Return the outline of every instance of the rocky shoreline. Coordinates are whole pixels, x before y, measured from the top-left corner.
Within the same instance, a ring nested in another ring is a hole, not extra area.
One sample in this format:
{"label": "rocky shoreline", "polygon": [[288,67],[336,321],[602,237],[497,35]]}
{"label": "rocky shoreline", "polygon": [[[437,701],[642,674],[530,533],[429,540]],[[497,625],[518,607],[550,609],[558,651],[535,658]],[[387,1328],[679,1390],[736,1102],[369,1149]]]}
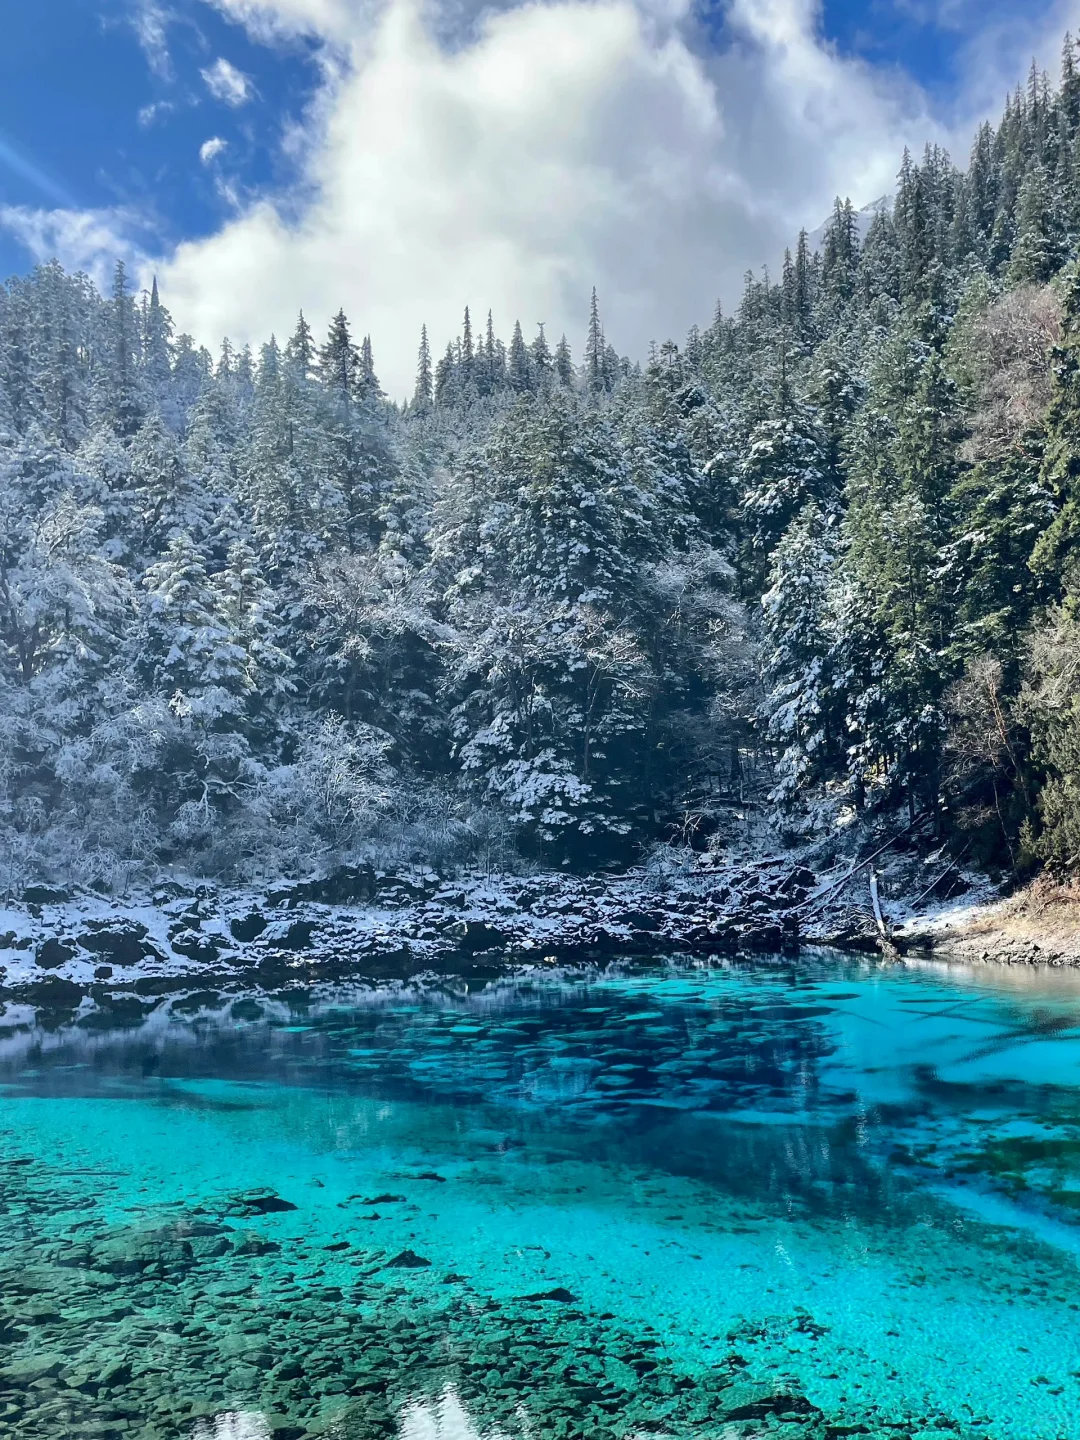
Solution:
{"label": "rocky shoreline", "polygon": [[509,965],[564,963],[599,954],[647,955],[674,950],[727,954],[794,950],[803,938],[798,918],[818,882],[814,872],[786,861],[675,877],[623,876],[607,880],[544,874],[520,877],[465,875],[448,881],[426,870],[389,874],[365,867],[344,867],[318,878],[278,885],[264,891],[233,891],[171,880],[150,894],[123,901],[36,887],[0,911],[0,996],[71,998],[97,986],[227,978],[274,987],[314,979],[408,977],[430,969],[502,969]]}
{"label": "rocky shoreline", "polygon": [[981,919],[1001,906],[966,903],[918,917],[906,912],[902,898],[885,902],[885,944],[860,876],[850,862],[822,874],[788,855],[735,864],[598,877],[542,873],[521,876],[466,874],[447,879],[422,868],[389,874],[367,866],[342,866],[326,874],[260,889],[231,889],[171,878],[145,894],[121,898],[38,886],[0,907],[0,998],[71,1010],[89,996],[118,991],[163,992],[175,987],[207,984],[266,989],[345,980],[411,979],[426,972],[483,976],[513,969],[681,954],[705,957],[798,952],[801,946],[818,945],[901,957],[909,953],[1030,963],[1080,964],[1080,921],[1070,947],[1041,944],[1036,937],[997,936]]}

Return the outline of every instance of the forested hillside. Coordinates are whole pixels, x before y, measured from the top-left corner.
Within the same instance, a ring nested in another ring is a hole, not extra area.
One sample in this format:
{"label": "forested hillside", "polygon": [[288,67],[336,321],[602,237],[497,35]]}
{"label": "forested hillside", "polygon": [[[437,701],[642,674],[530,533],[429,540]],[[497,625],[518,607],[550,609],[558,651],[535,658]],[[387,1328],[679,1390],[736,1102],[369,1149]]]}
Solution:
{"label": "forested hillside", "polygon": [[175,330],[158,292],[134,295],[120,266],[110,297],[52,263],[0,287],[0,890],[60,876],[113,887],[168,864],[229,878],[298,871],[339,853],[506,864],[517,854],[578,866],[632,859],[660,840],[707,842],[715,813],[731,800],[770,807],[780,839],[877,811],[932,812],[959,852],[1014,874],[1080,858],[1080,80],[1068,40],[1059,90],[1038,73],[976,137],[966,171],[937,148],[902,160],[893,205],[879,208],[864,238],[851,203],[838,201],[818,252],[801,234],[778,279],[749,274],[740,306],[637,364],[621,358],[606,340],[595,296],[582,352],[514,327],[508,344],[474,315],[436,361],[422,335],[414,398],[398,407],[382,393],[370,342],[339,313],[321,341],[302,315],[292,335],[214,357]]}

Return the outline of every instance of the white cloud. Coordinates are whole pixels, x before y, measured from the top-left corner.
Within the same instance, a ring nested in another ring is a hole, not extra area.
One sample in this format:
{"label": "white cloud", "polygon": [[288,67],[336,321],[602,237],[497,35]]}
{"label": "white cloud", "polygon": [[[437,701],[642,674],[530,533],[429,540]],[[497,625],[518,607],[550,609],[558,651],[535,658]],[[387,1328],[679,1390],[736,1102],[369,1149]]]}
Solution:
{"label": "white cloud", "polygon": [[204,142],[201,146],[199,152],[200,161],[204,166],[209,164],[227,149],[228,142],[220,136],[215,136]]}
{"label": "white cloud", "polygon": [[210,237],[183,244],[159,270],[179,323],[210,339],[230,331],[239,342],[290,331],[299,308],[320,321],[343,305],[359,332],[371,331],[381,376],[395,395],[409,387],[421,322],[439,344],[456,332],[465,303],[481,314],[490,306],[501,334],[519,317],[528,334],[541,319],[579,350],[591,285],[599,287],[608,332],[619,349],[642,356],[648,343],[708,319],[717,294],[731,300],[746,268],[776,257],[801,224],[817,224],[839,190],[863,204],[890,187],[905,137],[919,142],[932,127],[919,93],[837,56],[815,38],[815,10],[808,0],[732,0],[730,15],[734,45],[709,61],[693,52],[679,4],[636,5],[632,0],[549,0],[483,16],[456,46],[439,46],[413,0],[389,0],[376,23],[339,0],[283,0],[257,9],[242,0],[216,0],[235,15],[307,28],[350,46],[351,67],[327,85],[318,119],[309,124],[303,205],[256,202]]}
{"label": "white cloud", "polygon": [[175,105],[169,101],[157,101],[140,108],[137,114],[137,119],[140,126],[147,129],[160,118],[170,113],[175,109]]}
{"label": "white cloud", "polygon": [[172,65],[167,40],[169,16],[165,9],[154,0],[136,0],[130,21],[152,72],[161,80],[172,80]]}
{"label": "white cloud", "polygon": [[202,78],[213,97],[234,108],[243,106],[252,98],[253,90],[250,78],[223,57],[219,57],[209,66],[200,71]]}
{"label": "white cloud", "polygon": [[245,27],[253,37],[263,42],[303,34],[344,41],[355,35],[362,0],[207,0],[216,8]]}
{"label": "white cloud", "polygon": [[124,260],[136,273],[149,265],[145,221],[136,213],[124,207],[82,211],[67,209],[43,210],[17,206],[0,206],[0,226],[15,236],[37,263],[57,259],[70,272],[85,271],[103,293],[109,293],[117,260]]}

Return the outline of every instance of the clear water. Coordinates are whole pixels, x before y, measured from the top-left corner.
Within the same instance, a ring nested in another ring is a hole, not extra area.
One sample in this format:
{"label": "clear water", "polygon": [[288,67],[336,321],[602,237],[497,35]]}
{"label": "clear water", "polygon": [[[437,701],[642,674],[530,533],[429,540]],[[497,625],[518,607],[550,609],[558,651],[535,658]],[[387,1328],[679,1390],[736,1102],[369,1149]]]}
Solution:
{"label": "clear water", "polygon": [[1053,972],[885,968],[820,955],[809,960],[525,980],[324,996],[134,998],[87,1015],[47,1019],[9,1007],[0,1024],[0,1435],[76,1437],[382,1437],[703,1435],[993,1437],[997,1440],[1067,1440],[1080,1434],[1080,977]]}

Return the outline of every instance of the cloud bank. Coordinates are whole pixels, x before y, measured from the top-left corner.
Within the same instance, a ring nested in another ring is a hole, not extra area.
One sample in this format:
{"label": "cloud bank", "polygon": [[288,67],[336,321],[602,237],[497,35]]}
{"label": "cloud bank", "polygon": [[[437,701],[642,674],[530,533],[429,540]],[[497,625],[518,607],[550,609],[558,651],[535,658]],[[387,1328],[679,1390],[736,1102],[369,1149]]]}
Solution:
{"label": "cloud bank", "polygon": [[160,282],[179,321],[202,338],[254,340],[290,331],[299,307],[319,323],[342,305],[358,331],[372,333],[379,372],[391,393],[401,396],[410,385],[421,323],[441,342],[457,331],[465,304],[481,315],[490,307],[505,336],[518,317],[529,335],[541,320],[579,351],[591,286],[600,290],[609,335],[621,351],[642,356],[649,342],[709,319],[716,297],[735,298],[745,269],[779,255],[802,223],[816,224],[838,191],[867,202],[891,187],[902,143],[936,131],[917,91],[833,53],[817,39],[815,9],[805,0],[734,0],[727,15],[727,48],[709,51],[679,6],[623,0],[548,0],[475,17],[455,46],[435,39],[433,19],[412,0],[390,0],[377,17],[339,0],[281,0],[255,10],[246,0],[218,1],[263,36],[306,29],[341,47],[347,58],[306,133],[308,201],[293,215],[264,198],[208,238],[181,244],[160,268]]}

